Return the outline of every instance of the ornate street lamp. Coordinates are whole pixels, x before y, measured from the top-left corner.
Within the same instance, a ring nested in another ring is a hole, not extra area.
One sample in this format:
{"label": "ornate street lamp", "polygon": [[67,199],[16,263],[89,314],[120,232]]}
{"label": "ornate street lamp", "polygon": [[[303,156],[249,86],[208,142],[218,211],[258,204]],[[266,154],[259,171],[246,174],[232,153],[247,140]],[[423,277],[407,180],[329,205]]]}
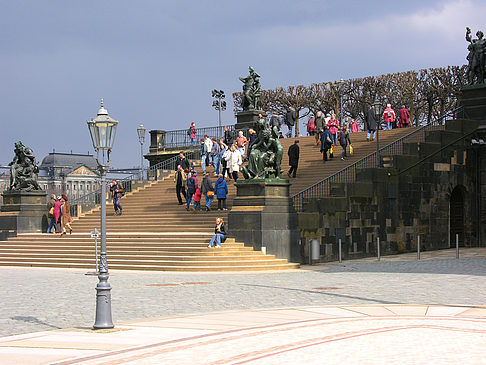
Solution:
{"label": "ornate street lamp", "polygon": [[383,108],[379,99],[377,95],[375,98],[374,104],[373,102],[372,107],[376,123],[376,134],[377,150],[376,154],[377,158],[376,163],[376,167],[380,167],[379,143],[379,129],[380,127],[383,110]]}
{"label": "ornate street lamp", "polygon": [[[87,122],[94,148],[97,153],[97,160],[101,178],[101,245],[99,265],[98,269],[99,275],[98,274],[99,281],[97,287],[96,317],[93,329],[106,329],[113,328],[111,305],[111,287],[108,281],[109,275],[106,254],[106,173],[109,167],[109,157],[114,141],[118,122],[109,116],[107,111],[104,107],[103,99],[101,99],[101,106],[96,117]],[[100,151],[101,153],[101,162],[100,159]]]}
{"label": "ornate street lamp", "polygon": [[145,128],[141,123],[137,129],[138,136],[141,147],[141,156],[140,179],[143,180],[144,178],[144,173],[143,150],[143,144],[144,144],[146,128]]}
{"label": "ornate street lamp", "polygon": [[213,91],[212,89],[212,97],[217,99],[213,101],[212,105],[219,113],[219,126],[221,129],[221,111],[227,110],[226,109],[226,102],[227,101],[221,100],[225,98],[225,94],[223,90],[218,90],[214,89]]}

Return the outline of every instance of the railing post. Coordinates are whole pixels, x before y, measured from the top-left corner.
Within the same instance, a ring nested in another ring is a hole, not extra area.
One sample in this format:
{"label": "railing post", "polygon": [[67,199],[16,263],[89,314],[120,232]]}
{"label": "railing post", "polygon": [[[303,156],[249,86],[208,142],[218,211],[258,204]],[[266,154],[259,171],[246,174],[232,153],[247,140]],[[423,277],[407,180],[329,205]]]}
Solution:
{"label": "railing post", "polygon": [[377,259],[379,262],[381,258],[380,251],[380,239],[378,235],[377,240]]}
{"label": "railing post", "polygon": [[456,234],[456,259],[459,259],[459,234]]}
{"label": "railing post", "polygon": [[339,239],[338,243],[338,247],[339,263],[342,263],[342,246],[341,239]]}
{"label": "railing post", "polygon": [[420,260],[420,235],[417,235],[417,260]]}

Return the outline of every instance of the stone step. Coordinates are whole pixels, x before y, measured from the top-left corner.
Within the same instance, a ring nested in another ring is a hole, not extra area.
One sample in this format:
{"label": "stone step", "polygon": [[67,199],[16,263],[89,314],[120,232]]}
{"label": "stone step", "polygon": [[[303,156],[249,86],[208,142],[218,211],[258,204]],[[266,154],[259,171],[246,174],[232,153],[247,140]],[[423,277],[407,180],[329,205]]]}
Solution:
{"label": "stone step", "polygon": [[[225,271],[232,272],[251,271],[286,270],[299,268],[299,264],[290,263],[280,264],[271,263],[273,264],[245,265],[243,264],[239,265],[229,266],[209,265],[204,267],[198,266],[173,266],[151,265],[109,264],[109,270],[132,270],[155,271],[173,271],[196,272],[220,272]],[[93,264],[88,263],[82,264],[78,263],[40,262],[33,261],[27,262],[10,262],[0,260],[0,266],[36,267],[63,268],[93,269]]]}

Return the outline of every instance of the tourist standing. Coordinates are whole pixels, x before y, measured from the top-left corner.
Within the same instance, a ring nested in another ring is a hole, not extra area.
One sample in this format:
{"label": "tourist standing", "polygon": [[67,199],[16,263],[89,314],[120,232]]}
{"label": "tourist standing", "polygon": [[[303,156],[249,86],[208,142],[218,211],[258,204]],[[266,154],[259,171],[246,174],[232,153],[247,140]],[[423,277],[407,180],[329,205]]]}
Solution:
{"label": "tourist standing", "polygon": [[231,149],[230,166],[230,171],[232,175],[232,177],[235,183],[237,182],[239,169],[242,164],[242,157],[240,151],[234,146],[236,145],[232,145]]}
{"label": "tourist standing", "polygon": [[213,246],[215,242],[216,244],[216,248],[220,248],[222,243],[226,240],[226,232],[225,225],[223,219],[224,218],[216,218],[216,224],[214,232],[215,232],[208,246],[210,248],[214,247]]}
{"label": "tourist standing", "polygon": [[299,159],[300,149],[298,145],[299,141],[295,140],[293,145],[290,146],[288,150],[289,163],[290,167],[288,174],[289,178],[292,175],[293,178],[296,178],[296,172],[298,167],[298,163]]}
{"label": "tourist standing", "polygon": [[115,211],[115,215],[122,215],[122,212],[121,199],[124,194],[124,190],[122,185],[118,184],[116,180],[112,180],[112,182],[110,185],[110,191],[112,194],[114,209]]}
{"label": "tourist standing", "polygon": [[351,121],[350,131],[351,133],[355,133],[359,132],[359,128],[358,124],[354,118],[352,118]]}
{"label": "tourist standing", "polygon": [[214,186],[214,190],[216,195],[216,197],[218,200],[218,210],[227,210],[226,207],[226,200],[228,192],[228,189],[226,181],[224,179],[222,174],[220,174]]}
{"label": "tourist standing", "polygon": [[192,122],[187,132],[190,137],[191,141],[191,145],[194,146],[196,145],[196,133],[195,122]]}
{"label": "tourist standing", "polygon": [[323,153],[323,161],[328,161],[327,151],[331,148],[333,143],[334,142],[332,140],[333,136],[325,124],[324,129],[324,130],[321,136],[321,143],[320,152]]}
{"label": "tourist standing", "polygon": [[383,119],[387,124],[387,129],[390,130],[392,129],[392,123],[395,121],[396,117],[394,110],[391,108],[391,104],[387,104],[387,106],[384,111],[383,114]]}
{"label": "tourist standing", "polygon": [[70,206],[68,201],[68,197],[64,194],[62,194],[61,216],[61,220],[62,230],[61,236],[66,234],[67,230],[65,229],[69,229],[69,233],[72,234],[71,222],[73,221],[73,220],[70,213]]}
{"label": "tourist standing", "polygon": [[339,135],[339,142],[343,150],[342,151],[341,159],[344,160],[345,160],[346,156],[346,150],[348,143],[351,145],[351,141],[349,135],[349,133],[345,125],[343,127]]}
{"label": "tourist standing", "polygon": [[316,133],[315,119],[313,115],[311,115],[308,121],[307,126],[307,132],[309,136],[314,136]]}
{"label": "tourist standing", "polygon": [[187,176],[185,172],[182,168],[181,165],[178,165],[178,169],[176,173],[174,179],[175,184],[176,182],[176,195],[178,200],[178,204],[181,205],[183,204],[181,194],[182,192],[182,196],[186,197],[185,184],[186,184]]}
{"label": "tourist standing", "polygon": [[408,110],[405,106],[406,105],[402,105],[402,107],[399,112],[399,123],[398,128],[406,128],[410,126],[410,114]]}
{"label": "tourist standing", "polygon": [[239,131],[238,133],[238,137],[236,139],[236,146],[238,150],[240,153],[242,159],[246,158],[245,157],[245,149],[248,144],[248,142],[247,138],[243,135],[243,131]]}
{"label": "tourist standing", "polygon": [[296,120],[295,110],[290,106],[289,105],[288,110],[285,116],[285,124],[287,125],[288,129],[288,137],[291,138],[292,138],[292,134],[293,128],[295,124]]}
{"label": "tourist standing", "polygon": [[206,173],[203,178],[201,186],[201,192],[205,197],[205,211],[210,211],[210,209],[212,202],[214,198],[214,190],[213,185],[208,173]]}
{"label": "tourist standing", "polygon": [[315,123],[315,128],[316,132],[315,136],[316,146],[320,144],[320,139],[321,135],[323,132],[325,124],[325,122],[321,111],[318,111],[316,116]]}
{"label": "tourist standing", "polygon": [[54,208],[56,200],[56,198],[55,194],[51,194],[49,202],[47,203],[47,207],[49,224],[48,226],[47,233],[52,233],[52,228],[56,229],[56,221],[54,215]]}
{"label": "tourist standing", "polygon": [[376,117],[373,108],[370,108],[367,113],[366,116],[365,121],[367,132],[367,141],[372,141],[375,139],[376,135],[376,130],[379,126],[379,121],[376,120]]}
{"label": "tourist standing", "polygon": [[220,152],[222,168],[222,173],[225,179],[226,177],[230,178],[230,170],[229,166],[231,157],[231,152],[229,148],[225,143],[221,144],[221,154]]}

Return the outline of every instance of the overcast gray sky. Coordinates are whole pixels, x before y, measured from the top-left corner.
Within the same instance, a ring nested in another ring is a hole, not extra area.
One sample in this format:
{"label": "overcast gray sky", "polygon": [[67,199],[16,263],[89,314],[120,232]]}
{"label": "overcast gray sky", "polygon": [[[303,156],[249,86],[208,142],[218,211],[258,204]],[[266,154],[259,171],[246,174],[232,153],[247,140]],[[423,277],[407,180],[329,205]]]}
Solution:
{"label": "overcast gray sky", "polygon": [[139,166],[140,152],[136,129],[140,122],[148,129],[185,129],[193,119],[200,126],[217,126],[217,112],[211,106],[211,90],[215,88],[225,90],[229,107],[223,114],[224,123],[234,123],[231,94],[242,89],[238,76],[246,75],[251,64],[260,75],[263,88],[312,83],[432,67],[464,64],[466,54],[465,27],[470,26],[474,33],[479,29],[486,31],[486,2],[478,0],[451,1],[431,0],[386,1],[266,0],[231,1],[93,0],[74,1],[0,0],[0,123],[0,164],[5,165],[12,160],[14,141],[21,140],[33,149],[39,161],[49,152],[93,152],[86,120],[95,116],[102,96],[111,116],[120,121],[112,157],[112,167]]}

